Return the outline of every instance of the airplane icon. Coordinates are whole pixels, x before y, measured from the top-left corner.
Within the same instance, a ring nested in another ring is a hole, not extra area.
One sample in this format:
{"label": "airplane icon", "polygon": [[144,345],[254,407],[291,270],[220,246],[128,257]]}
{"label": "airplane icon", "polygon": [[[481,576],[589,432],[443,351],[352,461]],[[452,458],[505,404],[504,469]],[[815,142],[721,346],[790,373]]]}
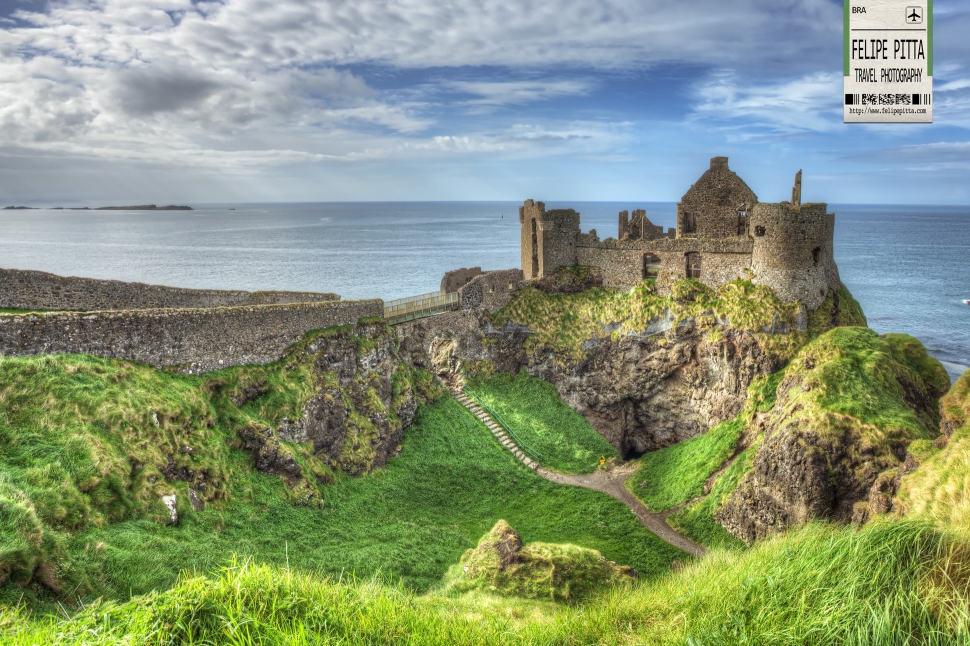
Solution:
{"label": "airplane icon", "polygon": [[922,23],[922,7],[906,7],[906,18],[907,24],[918,24]]}

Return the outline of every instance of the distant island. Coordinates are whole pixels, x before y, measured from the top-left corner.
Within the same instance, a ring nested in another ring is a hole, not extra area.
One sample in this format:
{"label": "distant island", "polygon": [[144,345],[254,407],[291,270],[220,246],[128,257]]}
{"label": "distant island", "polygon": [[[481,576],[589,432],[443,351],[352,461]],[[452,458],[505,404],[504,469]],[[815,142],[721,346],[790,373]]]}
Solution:
{"label": "distant island", "polygon": [[3,210],[31,210],[36,208],[38,207],[16,206],[8,206],[3,208]]}
{"label": "distant island", "polygon": [[[97,207],[92,209],[91,207],[55,207],[55,210],[149,210],[172,211],[182,211],[195,210],[190,206],[182,206],[176,205],[158,206],[151,204],[149,205],[115,206]],[[16,207],[19,208],[28,208],[26,207]]]}

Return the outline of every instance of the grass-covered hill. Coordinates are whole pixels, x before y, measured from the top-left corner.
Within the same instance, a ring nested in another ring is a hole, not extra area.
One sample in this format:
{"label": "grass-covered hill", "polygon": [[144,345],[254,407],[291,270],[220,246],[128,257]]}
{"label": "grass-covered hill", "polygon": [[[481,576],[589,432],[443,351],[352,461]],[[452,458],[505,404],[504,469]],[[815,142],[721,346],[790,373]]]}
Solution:
{"label": "grass-covered hill", "polygon": [[[624,505],[600,493],[549,483],[513,459],[482,424],[430,380],[430,375],[393,363],[394,345],[387,326],[370,323],[312,334],[276,364],[235,368],[200,376],[175,374],[128,362],[83,356],[45,356],[0,360],[0,603],[92,600],[100,595],[117,599],[170,587],[183,569],[209,573],[235,556],[307,573],[371,575],[378,572],[419,592],[438,585],[446,571],[500,518],[512,523],[527,542],[578,544],[638,570],[646,577],[657,576],[684,555],[646,531]],[[565,455],[587,455],[589,442],[601,439],[573,413],[573,426],[560,428],[557,445]],[[535,396],[547,398],[531,409],[538,428],[551,428],[564,414],[559,398],[540,388]],[[376,452],[400,431],[406,416],[414,417],[399,446],[391,444],[386,468],[373,468]],[[172,527],[162,496],[176,494],[179,522]],[[320,353],[327,353],[327,365],[344,367],[318,371]],[[306,418],[328,420],[324,431],[308,424]],[[482,383],[481,392],[489,396],[495,389]],[[368,372],[361,365],[386,367]]]}
{"label": "grass-covered hill", "polygon": [[518,438],[535,452],[544,467],[566,473],[591,473],[603,458],[614,461],[620,457],[618,451],[592,429],[587,421],[561,400],[554,386],[540,379],[532,377],[524,370],[516,374],[499,373],[477,376],[467,381],[467,389],[489,412],[514,431]]}
{"label": "grass-covered hill", "polygon": [[624,292],[598,287],[578,292],[552,293],[531,287],[517,291],[507,306],[494,315],[494,323],[498,328],[510,323],[527,327],[531,332],[525,348],[530,352],[540,348],[552,350],[561,362],[582,360],[590,339],[619,337],[626,334],[642,335],[663,320],[675,325],[689,324],[710,331],[716,338],[718,325],[725,325],[736,331],[751,332],[764,347],[788,359],[808,340],[833,327],[867,324],[862,310],[845,287],[829,293],[825,302],[815,311],[806,313],[800,303],[786,303],[779,300],[769,288],[757,285],[747,279],[737,279],[714,289],[695,279],[678,282],[667,296],[657,295],[650,280]]}
{"label": "grass-covered hill", "polygon": [[[401,363],[395,334],[378,320],[309,334],[274,365],[238,367],[204,375],[180,375],[129,362],[78,356],[0,359],[0,644],[555,644],[970,644],[970,574],[965,496],[969,374],[942,398],[943,440],[937,401],[948,385],[944,371],[913,338],[840,325],[865,322],[848,293],[831,293],[825,306],[807,317],[743,280],[713,291],[687,281],[668,298],[654,295],[648,285],[621,293],[592,289],[567,295],[523,289],[502,316],[529,322],[535,344],[555,352],[583,354],[583,339],[644,330],[657,313],[716,336],[727,322],[756,336],[788,363],[782,371],[753,380],[742,412],[697,437],[642,456],[627,488],[678,531],[712,550],[695,559],[656,538],[622,503],[596,491],[554,484],[521,464],[427,373]],[[586,474],[620,457],[547,383],[526,374],[494,374],[478,365],[466,383],[478,398],[543,455],[543,464],[562,473]],[[862,513],[883,474],[896,474],[892,514]],[[178,519],[174,526],[162,497],[175,494]],[[849,526],[846,508],[870,522]]]}

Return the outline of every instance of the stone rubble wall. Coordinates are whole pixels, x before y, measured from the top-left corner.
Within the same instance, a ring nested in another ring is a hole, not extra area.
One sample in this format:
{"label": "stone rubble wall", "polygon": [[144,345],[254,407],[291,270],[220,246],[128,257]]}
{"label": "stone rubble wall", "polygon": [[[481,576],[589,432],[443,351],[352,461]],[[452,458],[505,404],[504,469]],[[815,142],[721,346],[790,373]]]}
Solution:
{"label": "stone rubble wall", "polygon": [[183,372],[202,372],[235,365],[268,363],[281,358],[285,350],[309,331],[340,325],[353,324],[363,317],[383,317],[383,300],[374,299],[359,301],[336,301],[243,307],[129,310],[125,311],[63,312],[17,315],[0,315],[0,354],[9,357],[61,353],[84,354],[142,362],[159,367],[173,367]]}
{"label": "stone rubble wall", "polygon": [[490,271],[475,277],[459,290],[460,306],[462,310],[483,309],[491,313],[495,313],[507,305],[510,301],[513,293],[523,278],[523,272],[519,269]]}
{"label": "stone rubble wall", "polygon": [[643,257],[646,252],[636,249],[627,249],[588,247],[578,247],[578,265],[599,267],[604,286],[610,288],[621,288],[633,286],[643,280]]}
{"label": "stone rubble wall", "polygon": [[580,231],[580,214],[572,209],[558,209],[545,212],[540,215],[538,221],[539,243],[539,277],[548,275],[560,266],[571,266],[577,264],[577,255],[576,240]]}
{"label": "stone rubble wall", "polygon": [[462,268],[445,273],[440,284],[440,291],[444,293],[452,293],[457,292],[474,278],[483,274],[481,267],[474,267],[472,268]]}
{"label": "stone rubble wall", "polygon": [[331,293],[223,290],[191,289],[122,281],[60,276],[46,272],[10,269],[0,269],[0,308],[29,310],[86,311],[121,310],[167,308],[205,308],[331,301],[339,300],[339,296]]}
{"label": "stone rubble wall", "polygon": [[[750,253],[700,252],[700,280],[706,285],[715,289],[733,280],[747,276],[752,263],[752,257]],[[685,279],[686,275],[686,252],[669,252],[659,251],[655,254],[661,258],[662,266],[655,287],[657,293],[661,295],[668,295],[671,289],[676,283]]]}
{"label": "stone rubble wall", "polygon": [[578,252],[579,264],[595,266],[601,269],[604,285],[608,287],[630,287],[643,280],[643,254],[651,254],[659,258],[662,263],[656,283],[657,293],[666,294],[672,286],[686,277],[686,253],[697,252],[701,255],[701,281],[715,288],[737,278],[747,276],[744,270],[751,267],[754,242],[748,238],[737,237],[720,239],[692,238],[641,240],[617,240],[610,238],[600,242],[594,232],[578,236]]}

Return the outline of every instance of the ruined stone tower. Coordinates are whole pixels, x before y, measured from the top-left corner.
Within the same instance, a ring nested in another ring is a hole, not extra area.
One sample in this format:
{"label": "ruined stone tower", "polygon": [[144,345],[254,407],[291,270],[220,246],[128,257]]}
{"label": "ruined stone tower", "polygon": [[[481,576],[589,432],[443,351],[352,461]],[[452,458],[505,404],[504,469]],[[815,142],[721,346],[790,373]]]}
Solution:
{"label": "ruined stone tower", "polygon": [[521,259],[524,279],[528,280],[545,276],[560,266],[568,266],[577,264],[576,240],[579,234],[580,214],[572,209],[562,209],[546,211],[544,203],[526,200],[523,206],[518,209],[521,229]]}
{"label": "ruined stone tower", "polygon": [[729,169],[727,157],[715,157],[710,160],[710,167],[685,194],[677,205],[677,238],[691,237],[702,238],[723,238],[747,235],[746,211],[749,206],[757,202],[757,197],[742,179]]}
{"label": "ruined stone tower", "polygon": [[841,285],[833,254],[834,214],[827,213],[827,206],[824,202],[798,205],[783,202],[778,204],[761,203],[754,205],[750,213],[750,226],[754,241],[750,267],[754,274],[753,282],[770,287],[782,301],[801,300],[809,310],[814,310],[823,302],[829,289],[837,289]]}

